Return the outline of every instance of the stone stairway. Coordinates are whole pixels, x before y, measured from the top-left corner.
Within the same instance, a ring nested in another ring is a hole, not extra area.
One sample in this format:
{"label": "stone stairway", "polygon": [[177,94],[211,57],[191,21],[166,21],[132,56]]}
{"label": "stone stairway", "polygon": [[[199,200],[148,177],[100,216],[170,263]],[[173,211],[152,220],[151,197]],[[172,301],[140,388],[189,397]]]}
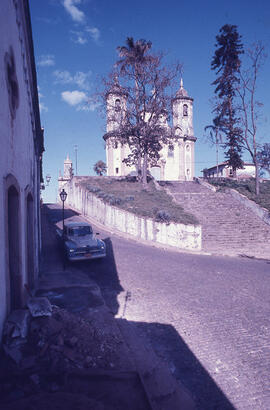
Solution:
{"label": "stone stairway", "polygon": [[202,227],[202,251],[231,255],[242,255],[270,259],[270,225],[265,223],[250,210],[243,205],[228,192],[214,192],[195,182],[172,182],[167,186],[177,202],[185,209],[197,217]]}

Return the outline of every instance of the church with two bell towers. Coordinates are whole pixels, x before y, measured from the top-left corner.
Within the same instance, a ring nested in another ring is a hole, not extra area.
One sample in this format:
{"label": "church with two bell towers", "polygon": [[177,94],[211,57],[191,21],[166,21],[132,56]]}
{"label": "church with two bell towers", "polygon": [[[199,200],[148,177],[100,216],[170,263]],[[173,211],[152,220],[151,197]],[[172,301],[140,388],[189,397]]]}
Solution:
{"label": "church with two bell towers", "polygon": [[[190,97],[183,86],[183,81],[181,78],[180,87],[172,101],[172,127],[178,138],[170,144],[162,147],[159,161],[152,167],[149,170],[154,178],[160,181],[164,180],[171,181],[192,181],[195,175],[194,165],[195,161],[195,144],[196,140],[193,129],[193,98]],[[119,85],[115,84],[107,94],[107,116],[106,133],[103,137],[106,145],[107,176],[125,176],[136,170],[135,166],[129,167],[122,160],[128,156],[130,151],[128,146],[115,142],[114,131],[116,134],[119,123],[117,120],[118,113],[126,106],[126,96]],[[163,127],[168,128],[170,127],[165,118]]]}

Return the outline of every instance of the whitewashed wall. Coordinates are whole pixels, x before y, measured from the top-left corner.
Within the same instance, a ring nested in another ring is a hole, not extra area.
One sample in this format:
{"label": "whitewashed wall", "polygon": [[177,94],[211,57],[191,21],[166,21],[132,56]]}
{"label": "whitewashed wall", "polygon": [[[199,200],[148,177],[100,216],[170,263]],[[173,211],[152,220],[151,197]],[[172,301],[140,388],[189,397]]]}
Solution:
{"label": "whitewashed wall", "polygon": [[82,214],[95,219],[100,223],[107,227],[116,229],[140,239],[156,242],[166,245],[173,246],[181,249],[192,250],[201,250],[201,226],[197,226],[171,223],[169,225],[138,216],[105,203],[97,197],[80,185],[77,178],[73,178],[71,182],[66,184],[65,189],[68,194],[67,200],[67,204],[77,210]]}
{"label": "whitewashed wall", "polygon": [[[33,197],[34,256],[33,254],[35,275],[38,270],[39,248],[39,167],[35,152],[34,139],[36,138],[35,119],[32,96],[33,89],[31,65],[29,54],[28,32],[29,26],[25,16],[24,2],[13,0],[0,0],[0,93],[1,97],[0,112],[0,203],[0,325],[0,343],[2,332],[3,323],[10,309],[10,302],[9,298],[10,286],[8,253],[7,200],[7,182],[10,176],[16,180],[19,192],[19,235],[17,243],[19,250],[19,268],[22,301],[26,299],[26,292],[23,285],[28,282],[27,275],[27,206],[26,199],[29,192]],[[9,101],[10,102],[5,58],[12,48],[15,64],[15,71],[18,87],[19,101],[14,118],[12,118]]]}

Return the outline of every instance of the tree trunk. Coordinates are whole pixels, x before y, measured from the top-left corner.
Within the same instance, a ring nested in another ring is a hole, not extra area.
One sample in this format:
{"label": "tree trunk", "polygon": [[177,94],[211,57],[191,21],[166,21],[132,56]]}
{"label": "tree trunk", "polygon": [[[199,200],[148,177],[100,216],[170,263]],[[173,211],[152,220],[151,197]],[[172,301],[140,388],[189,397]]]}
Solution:
{"label": "tree trunk", "polygon": [[216,163],[217,175],[217,179],[219,176],[219,171],[218,156],[218,141],[216,136]]}
{"label": "tree trunk", "polygon": [[260,193],[259,180],[259,167],[257,161],[255,161],[255,189],[256,195],[257,197]]}
{"label": "tree trunk", "polygon": [[147,164],[148,166],[147,161],[148,163],[147,159],[147,155],[145,154],[143,158],[142,175],[142,182],[145,189],[147,189]]}
{"label": "tree trunk", "polygon": [[138,156],[137,167],[136,165],[137,171],[137,178],[139,182],[142,182],[142,160],[140,152]]}

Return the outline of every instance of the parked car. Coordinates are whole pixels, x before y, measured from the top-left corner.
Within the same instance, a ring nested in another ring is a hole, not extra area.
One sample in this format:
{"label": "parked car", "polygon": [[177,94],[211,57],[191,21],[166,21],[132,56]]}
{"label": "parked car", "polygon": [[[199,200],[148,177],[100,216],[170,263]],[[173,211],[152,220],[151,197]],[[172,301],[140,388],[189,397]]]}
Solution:
{"label": "parked car", "polygon": [[65,255],[69,261],[74,261],[92,259],[101,258],[106,257],[106,246],[103,240],[97,238],[98,233],[94,235],[93,230],[91,225],[85,222],[69,222],[65,224],[64,231],[57,229],[57,233],[58,237],[61,241],[64,249]]}

